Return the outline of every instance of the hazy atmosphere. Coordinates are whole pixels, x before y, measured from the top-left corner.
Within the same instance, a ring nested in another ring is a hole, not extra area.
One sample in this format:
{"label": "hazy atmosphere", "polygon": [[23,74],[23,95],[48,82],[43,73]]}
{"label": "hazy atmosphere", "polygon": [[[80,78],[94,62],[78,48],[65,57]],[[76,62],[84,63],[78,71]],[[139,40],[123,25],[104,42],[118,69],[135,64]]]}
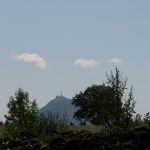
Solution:
{"label": "hazy atmosphere", "polygon": [[150,99],[149,91],[150,73],[149,67],[150,61],[150,8],[149,10],[150,1],[146,0],[128,0],[124,1],[116,0],[111,1],[101,0],[97,0],[93,1],[89,0],[77,0],[73,1],[67,0],[61,1],[19,0],[7,1],[9,0],[0,0],[0,77],[0,121],[7,112],[7,104],[9,101],[9,97],[14,95],[15,92],[19,87],[29,92],[31,99],[36,99],[39,107],[43,106],[57,95],[60,95],[62,89],[63,96],[71,98],[77,93],[84,90],[93,84],[100,84],[104,81],[106,81],[106,72],[108,72],[115,69],[115,65],[128,79],[128,87],[133,85],[136,104],[136,111],[142,114],[149,111]]}

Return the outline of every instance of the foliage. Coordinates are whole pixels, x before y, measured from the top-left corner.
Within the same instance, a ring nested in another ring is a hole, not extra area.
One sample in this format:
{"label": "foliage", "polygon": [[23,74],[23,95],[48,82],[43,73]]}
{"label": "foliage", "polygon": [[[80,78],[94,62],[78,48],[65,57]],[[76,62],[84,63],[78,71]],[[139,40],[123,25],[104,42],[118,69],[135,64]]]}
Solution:
{"label": "foliage", "polygon": [[41,137],[47,140],[48,139],[50,139],[54,137],[58,134],[60,134],[66,131],[67,131],[68,127],[68,121],[65,114],[61,116],[59,113],[54,113],[50,112],[47,114],[40,114],[40,118],[39,125],[37,129],[40,137]]}
{"label": "foliage", "polygon": [[8,128],[10,133],[13,137],[17,137],[21,136],[22,133],[26,133],[35,134],[36,132],[38,120],[38,114],[39,114],[36,102],[35,100],[32,102],[30,101],[28,92],[26,92],[19,88],[17,92],[16,92],[14,97],[11,96],[9,100],[10,100],[7,106],[8,106],[9,112],[8,110],[8,115],[5,115],[6,121],[8,124]]}
{"label": "foliage", "polygon": [[102,85],[92,85],[92,86],[87,88],[83,93],[81,92],[73,98],[73,100],[72,104],[73,104],[78,108],[77,112],[75,112],[74,116],[75,118],[83,121],[82,119],[85,119],[85,121],[89,121],[93,124],[100,124],[108,126],[112,125],[111,124],[110,120],[112,120],[111,118],[113,110],[113,99],[114,95],[112,89],[104,84]]}
{"label": "foliage", "polygon": [[134,116],[133,120],[134,126],[135,127],[143,126],[147,128],[150,128],[150,114],[148,111],[146,114],[145,113],[143,117],[142,115],[138,113]]}
{"label": "foliage", "polygon": [[126,128],[134,126],[133,115],[135,112],[134,107],[135,109],[135,103],[133,95],[133,89],[131,86],[130,91],[128,97],[127,101],[126,99],[123,107],[124,111],[123,116],[123,120],[122,127]]}
{"label": "foliage", "polygon": [[59,113],[55,113],[49,112],[47,115],[47,121],[48,129],[49,127],[50,131],[54,131],[58,133],[62,133],[62,132],[66,131],[67,126],[68,122],[67,118],[66,118],[65,114],[61,116]]}
{"label": "foliage", "polygon": [[111,70],[110,75],[106,74],[107,76],[108,81],[107,84],[112,88],[115,95],[114,115],[114,126],[118,128],[127,128],[132,126],[133,122],[133,118],[132,118],[134,113],[135,113],[134,109],[135,107],[135,103],[133,95],[133,89],[131,86],[127,100],[125,96],[127,88],[127,78],[124,79],[122,75],[116,66],[115,71],[115,73],[114,74]]}
{"label": "foliage", "polygon": [[148,111],[145,115],[144,113],[143,124],[149,128],[150,128],[150,113]]}
{"label": "foliage", "polygon": [[114,121],[113,122],[114,126],[118,127],[116,128],[120,127],[121,119],[123,115],[124,111],[123,113],[123,101],[122,101],[124,94],[124,92],[126,88],[126,84],[127,80],[122,79],[122,77],[119,70],[116,67],[115,70],[115,75],[111,70],[110,75],[106,74],[108,80],[107,84],[111,87],[114,93],[115,97],[114,102],[115,100],[115,104],[113,105],[114,109],[113,114]]}
{"label": "foliage", "polygon": [[51,137],[55,134],[61,133],[67,130],[67,118],[65,114],[62,116],[59,115],[59,113],[48,113],[48,115],[40,114],[35,100],[32,102],[30,101],[28,92],[26,92],[19,88],[14,97],[11,96],[8,105],[9,112],[8,110],[8,115],[5,115],[8,129],[10,134],[13,138],[21,138],[21,136],[44,136]]}
{"label": "foliage", "polygon": [[138,113],[137,113],[134,118],[133,121],[134,119],[133,123],[134,121],[134,127],[137,127],[142,125],[143,123],[142,115]]}
{"label": "foliage", "polygon": [[134,112],[135,103],[133,95],[133,88],[131,87],[127,100],[125,97],[126,92],[127,88],[126,86],[127,82],[127,78],[123,79],[123,78],[120,72],[117,68],[115,68],[115,72],[114,74],[111,70],[110,75],[106,74],[108,80],[109,81],[104,84],[100,85],[91,85],[93,86],[87,88],[84,92],[81,92],[73,97],[73,102],[71,103],[77,107],[77,111],[75,112],[74,117],[79,120],[83,120],[91,122],[93,124],[100,124],[105,126],[106,127],[127,128],[133,125],[133,120],[132,118],[135,111]]}

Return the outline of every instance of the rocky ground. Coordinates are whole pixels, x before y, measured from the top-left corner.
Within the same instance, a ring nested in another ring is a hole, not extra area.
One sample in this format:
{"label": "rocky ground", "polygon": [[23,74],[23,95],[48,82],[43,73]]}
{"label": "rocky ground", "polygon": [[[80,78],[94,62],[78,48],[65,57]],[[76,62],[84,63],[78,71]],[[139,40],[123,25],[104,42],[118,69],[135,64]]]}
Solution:
{"label": "rocky ground", "polygon": [[117,130],[119,131],[114,130],[108,131],[103,131],[94,133],[85,131],[75,132],[77,131],[69,131],[57,136],[52,140],[50,142],[46,143],[41,140],[37,138],[27,139],[19,141],[9,141],[7,144],[7,141],[3,141],[2,145],[1,143],[0,150],[32,150],[30,149],[39,150],[150,150],[150,130],[146,128],[142,127],[134,129],[130,130]]}

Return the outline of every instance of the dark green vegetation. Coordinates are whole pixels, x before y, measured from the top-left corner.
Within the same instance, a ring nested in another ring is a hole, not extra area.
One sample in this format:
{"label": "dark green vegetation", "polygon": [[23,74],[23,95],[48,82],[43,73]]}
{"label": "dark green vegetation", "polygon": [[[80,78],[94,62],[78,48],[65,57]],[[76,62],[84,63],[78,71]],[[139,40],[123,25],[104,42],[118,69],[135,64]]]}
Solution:
{"label": "dark green vegetation", "polygon": [[11,138],[16,139],[20,139],[24,137],[41,137],[47,139],[51,138],[56,133],[60,133],[66,131],[67,119],[65,116],[61,116],[57,113],[54,114],[50,112],[49,111],[48,115],[41,114],[39,111],[35,100],[32,102],[30,101],[28,92],[23,91],[22,89],[18,89],[18,91],[16,92],[14,97],[10,97],[10,101],[8,104],[8,106],[9,110],[8,115],[5,115],[7,124],[7,129],[9,134]]}
{"label": "dark green vegetation", "polygon": [[[7,149],[14,150],[28,150],[32,149],[41,150],[149,150],[150,148],[150,131],[148,128],[142,127],[132,129],[124,130],[107,130],[101,129],[96,126],[92,127],[87,126],[83,127],[82,125],[82,129],[78,129],[81,127],[77,126],[78,130],[74,129],[69,130],[65,132],[60,133],[56,136],[50,140],[46,142],[39,138],[27,138],[20,140],[10,140],[5,138],[0,140],[0,150],[9,150]],[[93,130],[89,129],[92,128]]]}
{"label": "dark green vegetation", "polygon": [[[21,89],[17,90],[14,96],[11,96],[8,105],[8,113],[9,114],[5,115],[6,121],[6,125],[1,125],[0,132],[0,149],[10,149],[14,150],[19,149],[47,149],[58,150],[77,149],[81,150],[83,149],[87,150],[98,149],[102,150],[107,149],[140,149],[138,150],[149,148],[150,150],[150,116],[149,112],[143,116],[135,112],[135,102],[133,94],[133,88],[127,88],[127,81],[125,77],[125,80],[119,70],[115,67],[115,74],[111,71],[109,76],[107,73],[107,81],[100,85],[93,85],[85,90],[85,91],[75,95],[73,99],[72,103],[77,109],[73,116],[81,122],[79,123],[85,126],[74,126],[69,122],[65,113],[63,114],[48,112],[47,115],[40,113],[40,112],[36,103],[36,100],[31,101],[29,97],[29,93]],[[90,125],[85,125],[90,123]]]}
{"label": "dark green vegetation", "polygon": [[106,127],[115,128],[125,128],[132,127],[134,122],[132,117],[135,112],[134,110],[135,104],[134,98],[133,95],[133,90],[131,86],[127,99],[126,96],[126,92],[127,88],[126,86],[127,80],[122,78],[120,71],[116,68],[115,70],[115,74],[111,71],[110,75],[107,75],[108,82],[101,84],[103,85],[91,85],[93,86],[87,88],[84,92],[81,92],[74,97],[72,103],[79,109],[75,112],[74,117],[77,119],[91,122],[92,124],[103,125]]}
{"label": "dark green vegetation", "polygon": [[28,92],[24,92],[22,89],[18,89],[18,91],[16,92],[14,97],[11,96],[8,105],[9,110],[8,115],[5,115],[6,120],[8,124],[9,133],[14,137],[16,137],[20,136],[21,133],[25,133],[36,134],[37,128],[39,124],[37,123],[41,120],[38,119],[41,117],[39,117],[37,105],[35,99],[32,103],[29,99],[29,95]]}

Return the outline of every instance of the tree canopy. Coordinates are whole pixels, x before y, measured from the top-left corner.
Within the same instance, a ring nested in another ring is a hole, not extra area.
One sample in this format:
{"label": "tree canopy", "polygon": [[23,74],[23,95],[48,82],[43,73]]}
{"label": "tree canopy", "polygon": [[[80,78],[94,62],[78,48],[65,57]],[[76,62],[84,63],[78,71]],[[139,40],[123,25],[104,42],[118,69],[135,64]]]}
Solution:
{"label": "tree canopy", "polygon": [[110,75],[107,74],[107,82],[102,84],[103,85],[91,85],[93,86],[87,88],[84,92],[81,92],[73,97],[73,100],[72,104],[74,104],[76,108],[77,106],[77,111],[75,112],[74,117],[79,120],[83,120],[91,122],[93,124],[99,124],[111,127],[117,127],[117,128],[130,126],[133,120],[132,119],[133,114],[135,113],[134,109],[135,105],[135,103],[133,95],[133,88],[130,89],[127,100],[125,97],[127,86],[126,88],[127,78],[123,79],[122,75],[119,70],[115,67],[115,72],[114,74],[111,70]]}
{"label": "tree canopy", "polygon": [[39,113],[35,99],[33,102],[30,101],[28,92],[26,92],[19,88],[17,92],[16,92],[14,97],[12,96],[8,99],[10,100],[7,106],[9,110],[7,115],[5,115],[6,121],[8,122],[8,126],[11,134],[16,137],[22,132],[34,133],[34,130],[35,132],[37,126],[36,125],[38,121],[38,117]]}
{"label": "tree canopy", "polygon": [[80,94],[78,94],[73,98],[73,102],[72,102],[78,109],[76,113],[75,111],[74,117],[77,119],[85,119],[85,121],[89,121],[94,124],[101,124],[110,126],[111,124],[110,119],[111,121],[111,115],[113,112],[114,99],[113,101],[114,94],[112,88],[103,84],[104,85],[92,85],[92,86],[87,88],[84,92],[80,92]]}

